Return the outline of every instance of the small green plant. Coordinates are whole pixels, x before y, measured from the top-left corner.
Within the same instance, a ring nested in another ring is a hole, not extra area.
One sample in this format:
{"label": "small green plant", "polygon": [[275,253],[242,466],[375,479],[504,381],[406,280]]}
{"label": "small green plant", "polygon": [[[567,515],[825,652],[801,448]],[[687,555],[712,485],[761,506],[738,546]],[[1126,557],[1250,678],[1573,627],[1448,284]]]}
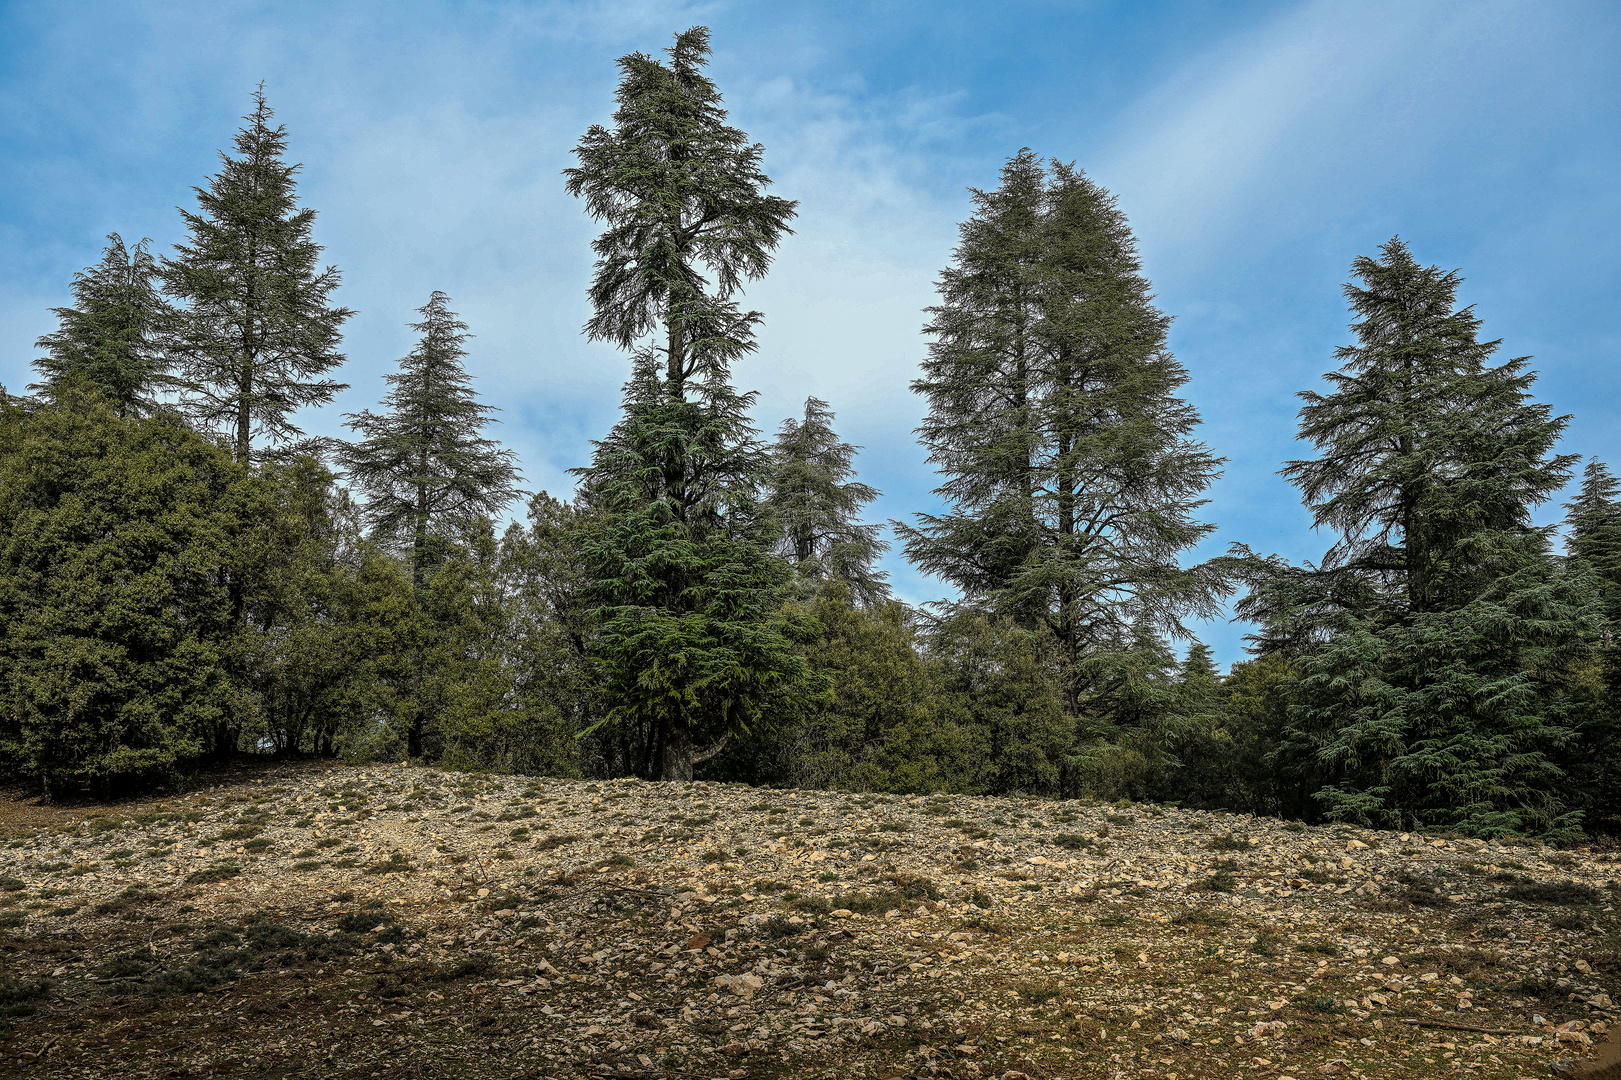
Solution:
{"label": "small green plant", "polygon": [[1195,890],[1225,893],[1232,893],[1237,887],[1238,881],[1236,875],[1238,864],[1231,860],[1219,860],[1214,867],[1210,877],[1194,886]]}
{"label": "small green plant", "polygon": [[584,838],[576,834],[557,834],[544,837],[536,841],[534,846],[539,850],[552,850],[581,841]]}
{"label": "small green plant", "polygon": [[1209,850],[1220,851],[1250,851],[1252,846],[1247,838],[1236,836],[1232,831],[1224,834],[1210,838],[1204,846]]}
{"label": "small green plant", "polygon": [[1232,920],[1230,916],[1216,908],[1202,907],[1186,909],[1172,918],[1173,925],[1186,926],[1226,927],[1231,925]]}
{"label": "small green plant", "polygon": [[261,826],[254,824],[240,824],[224,830],[217,835],[216,839],[223,840],[246,840],[260,835],[264,831]]}
{"label": "small green plant", "polygon": [[370,864],[364,867],[364,873],[371,875],[380,875],[390,873],[406,873],[411,871],[413,867],[409,860],[402,852],[391,852],[387,858]]}
{"label": "small green plant", "polygon": [[193,885],[215,883],[231,879],[240,875],[241,867],[233,861],[226,861],[194,871],[186,876],[185,883]]}

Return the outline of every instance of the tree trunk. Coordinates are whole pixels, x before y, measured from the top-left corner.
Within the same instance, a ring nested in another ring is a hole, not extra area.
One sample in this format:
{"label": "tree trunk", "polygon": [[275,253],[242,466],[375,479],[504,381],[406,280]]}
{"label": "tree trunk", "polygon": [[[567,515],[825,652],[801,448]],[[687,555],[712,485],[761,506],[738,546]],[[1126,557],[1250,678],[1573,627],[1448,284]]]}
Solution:
{"label": "tree trunk", "polygon": [[692,741],[690,728],[680,724],[671,724],[665,730],[662,751],[662,779],[666,781],[690,781],[694,779],[695,767],[708,761],[719,755],[729,743],[730,731],[709,747],[700,751],[695,748]]}
{"label": "tree trunk", "polygon": [[665,729],[662,750],[662,779],[666,781],[682,781],[689,782],[693,779],[694,767],[690,730],[683,724],[670,724]]}

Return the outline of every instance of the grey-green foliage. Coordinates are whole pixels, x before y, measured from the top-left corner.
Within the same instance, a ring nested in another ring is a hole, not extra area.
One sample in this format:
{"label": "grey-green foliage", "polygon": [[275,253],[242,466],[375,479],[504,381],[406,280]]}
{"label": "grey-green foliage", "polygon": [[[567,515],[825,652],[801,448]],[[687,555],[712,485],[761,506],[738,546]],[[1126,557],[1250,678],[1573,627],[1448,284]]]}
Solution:
{"label": "grey-green foliage", "polygon": [[754,399],[731,386],[731,364],[754,350],[757,313],[739,311],[731,297],[745,280],[761,277],[793,213],[794,203],[766,194],[760,147],[727,123],[718,88],[706,74],[709,32],[700,26],[677,35],[666,65],[640,53],[623,57],[613,127],[592,126],[575,150],[579,165],[566,171],[567,187],[605,227],[593,245],[599,258],[589,293],[594,312],[586,332],[634,352],[621,420],[600,444],[584,477],[583,498],[595,514],[579,535],[594,626],[590,649],[603,697],[606,723],[628,733],[639,772],[690,780],[693,768],[800,691],[809,673],[788,642],[777,598],[788,569],[770,553],[774,538],[756,499],[768,464],[746,412]]}
{"label": "grey-green foliage", "polygon": [[285,162],[286,128],[269,126],[274,116],[261,90],[253,95],[255,107],[233,140],[237,156],[221,153],[221,169],[204,188],[197,188],[198,212],[181,211],[190,238],[159,268],[167,293],[181,304],[164,341],[185,389],[185,411],[201,429],[226,435],[239,462],[262,455],[255,438],[296,450],[301,432],[292,419],[297,409],[328,403],[345,385],[322,376],[342,363],[340,327],[353,312],[329,302],[341,279],[337,268],[317,264],[322,248],[311,238],[315,211],[298,206],[295,177],[301,166]]}
{"label": "grey-green foliage", "polygon": [[662,331],[667,381],[675,394],[693,377],[725,374],[725,365],[752,347],[747,333],[758,316],[739,313],[729,299],[745,281],[763,277],[797,204],[764,192],[770,181],[760,168],[763,148],[727,122],[719,90],[705,72],[710,52],[708,28],[695,27],[677,35],[666,64],[639,52],[621,58],[613,127],[592,125],[574,151],[580,164],[564,171],[568,192],[584,199],[587,213],[605,227],[592,246],[598,257],[589,293],[594,314],[585,326],[589,336],[629,350],[648,334]]}
{"label": "grey-green foliage", "polygon": [[771,449],[771,469],[766,506],[775,516],[781,539],[778,551],[792,562],[800,578],[808,583],[825,579],[847,583],[858,602],[874,606],[888,600],[887,574],[873,566],[889,545],[880,538],[881,526],[859,521],[862,508],[880,494],[875,488],[855,480],[854,457],[859,448],[841,441],[831,425],[834,415],[825,402],[813,397],[806,399],[803,416],[785,420]]}
{"label": "grey-green foliage", "polygon": [[1568,757],[1566,768],[1589,809],[1588,825],[1612,832],[1621,824],[1621,497],[1621,487],[1604,464],[1595,459],[1587,464],[1577,498],[1566,504],[1566,542],[1569,561],[1576,569],[1588,571],[1598,592],[1603,621],[1585,696],[1590,701],[1576,739],[1577,752]]}
{"label": "grey-green foliage", "polygon": [[1599,579],[1612,637],[1621,623],[1621,484],[1611,474],[1603,462],[1593,458],[1586,467],[1577,497],[1566,505],[1566,546],[1569,556],[1590,566]]}
{"label": "grey-green foliage", "polygon": [[1191,436],[1199,416],[1177,393],[1189,377],[1166,347],[1167,317],[1154,306],[1128,224],[1109,193],[1069,164],[1044,163],[1026,149],[1005,165],[998,190],[974,192],[975,215],[963,225],[953,264],[942,273],[924,374],[914,385],[931,407],[919,433],[945,480],[936,492],[951,505],[944,515],[920,515],[916,527],[900,526],[909,560],[959,587],[967,598],[1049,635],[1059,651],[1067,713],[1103,716],[1112,706],[1107,687],[1121,678],[1109,658],[1130,665],[1133,649],[1152,635],[1181,636],[1183,618],[1213,615],[1228,586],[1222,563],[1181,566],[1181,556],[1214,528],[1196,517],[1221,462]]}
{"label": "grey-green foliage", "polygon": [[1331,817],[1377,824],[1459,829],[1481,835],[1534,831],[1558,835],[1575,827],[1581,816],[1559,761],[1574,750],[1578,716],[1569,688],[1589,659],[1598,610],[1589,572],[1559,565],[1548,553],[1548,530],[1532,524],[1530,512],[1566,482],[1573,458],[1552,453],[1566,422],[1529,398],[1534,376],[1523,357],[1493,365],[1497,343],[1478,341],[1479,319],[1455,303],[1458,275],[1418,264],[1402,241],[1391,240],[1377,259],[1361,258],[1352,267],[1362,283],[1347,285],[1357,343],[1340,349],[1330,394],[1304,393],[1300,435],[1320,449],[1319,457],[1289,463],[1284,472],[1301,490],[1316,522],[1340,536],[1319,567],[1292,568],[1276,560],[1248,559],[1251,591],[1238,610],[1264,624],[1261,644],[1286,646],[1298,656],[1293,721],[1278,755],[1297,770],[1316,769],[1320,806]]}
{"label": "grey-green foliage", "polygon": [[436,290],[419,312],[423,318],[410,326],[421,338],[396,371],[384,377],[390,388],[381,415],[368,410],[349,415],[348,426],[362,437],[338,453],[353,487],[365,500],[364,516],[380,540],[407,549],[414,583],[421,585],[431,561],[430,541],[450,537],[499,512],[519,495],[515,455],[481,433],[495,409],[479,402],[465,368],[467,326],[448,307],[448,296]]}
{"label": "grey-green foliage", "polygon": [[170,311],[156,285],[157,268],[144,239],[129,249],[117,233],[111,233],[99,263],[74,275],[71,289],[75,306],[52,309],[59,321],[59,330],[38,339],[36,346],[46,354],[33,362],[43,381],[28,388],[50,396],[68,380],[81,379],[94,386],[121,415],[141,415],[157,407],[156,395],[168,382],[165,373],[168,363],[159,340]]}

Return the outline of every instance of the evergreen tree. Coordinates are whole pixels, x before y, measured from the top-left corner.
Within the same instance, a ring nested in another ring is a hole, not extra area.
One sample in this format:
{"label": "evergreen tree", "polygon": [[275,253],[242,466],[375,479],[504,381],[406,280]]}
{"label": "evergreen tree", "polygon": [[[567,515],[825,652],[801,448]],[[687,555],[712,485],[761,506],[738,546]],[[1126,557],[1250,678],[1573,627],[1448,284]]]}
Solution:
{"label": "evergreen tree", "polygon": [[708,31],[700,26],[677,35],[666,65],[640,53],[622,58],[614,128],[592,127],[575,150],[580,164],[566,171],[567,187],[606,228],[593,245],[599,257],[589,293],[594,309],[587,335],[635,351],[621,422],[600,445],[584,479],[584,498],[603,516],[580,536],[598,628],[592,646],[608,709],[603,724],[628,724],[643,747],[638,770],[669,779],[691,779],[694,767],[718,753],[732,734],[758,721],[767,705],[795,695],[807,682],[809,671],[786,637],[777,597],[788,568],[769,553],[775,538],[756,498],[769,464],[746,414],[754,398],[731,387],[730,365],[753,350],[757,313],[741,313],[730,298],[743,281],[763,276],[795,204],[766,194],[760,147],[727,123],[717,87],[703,72],[709,54]]}
{"label": "evergreen tree", "polygon": [[1530,399],[1527,357],[1491,364],[1498,342],[1480,342],[1474,312],[1454,305],[1458,276],[1418,264],[1399,238],[1353,266],[1363,284],[1347,286],[1358,344],[1340,349],[1331,394],[1302,393],[1301,436],[1323,451],[1318,458],[1287,463],[1284,474],[1300,487],[1317,524],[1340,537],[1318,568],[1284,574],[1284,584],[1267,590],[1277,568],[1252,559],[1252,596],[1243,610],[1287,624],[1314,621],[1327,628],[1299,660],[1293,726],[1280,755],[1316,765],[1322,779],[1317,798],[1330,816],[1373,824],[1457,829],[1483,835],[1534,829],[1555,833],[1575,827],[1558,760],[1576,738],[1576,710],[1565,688],[1587,660],[1596,611],[1587,577],[1561,569],[1548,555],[1548,529],[1533,526],[1530,512],[1567,481],[1573,458],[1551,452],[1566,422]]}
{"label": "evergreen tree", "polygon": [[[666,393],[681,398],[693,377],[725,379],[728,364],[753,348],[751,328],[759,316],[740,313],[728,301],[745,280],[762,278],[797,204],[763,192],[770,182],[759,166],[764,149],[728,123],[718,88],[704,72],[710,53],[708,28],[694,27],[676,36],[667,65],[639,52],[621,58],[613,128],[593,124],[574,151],[580,164],[565,171],[567,192],[584,200],[589,215],[606,226],[592,246],[598,257],[589,293],[594,312],[586,327],[589,337],[630,350],[646,335],[659,330],[664,349]],[[712,287],[699,266],[714,276]]]}
{"label": "evergreen tree", "polygon": [[[1035,325],[1039,319],[1038,300],[1046,179],[1041,161],[1024,149],[1003,167],[1000,187],[993,191],[971,190],[975,213],[959,227],[960,242],[938,285],[942,303],[927,310],[933,319],[924,329],[933,339],[913,390],[927,397],[930,408],[917,433],[945,481],[935,492],[954,507],[949,515],[919,515],[919,528],[898,525],[909,561],[957,585],[968,597],[1000,593],[1035,548],[1034,461],[1037,437],[1032,401],[1037,392]],[[1031,611],[1017,613],[1028,626],[1038,621]]]}
{"label": "evergreen tree", "polygon": [[1327,375],[1333,393],[1302,392],[1300,439],[1313,443],[1321,456],[1287,463],[1282,473],[1300,488],[1316,527],[1332,530],[1342,537],[1323,562],[1326,569],[1343,567],[1382,584],[1394,611],[1415,613],[1456,607],[1486,583],[1539,555],[1548,531],[1531,528],[1530,513],[1567,482],[1575,456],[1549,456],[1568,420],[1528,400],[1535,373],[1526,370],[1527,356],[1489,365],[1500,342],[1476,340],[1480,322],[1471,308],[1455,308],[1458,275],[1419,265],[1399,237],[1381,248],[1382,261],[1362,256],[1352,266],[1363,285],[1347,284],[1344,291],[1359,321],[1352,326],[1359,343],[1336,350],[1342,368]]}
{"label": "evergreen tree", "polygon": [[1604,463],[1595,458],[1585,468],[1578,497],[1566,505],[1566,540],[1568,555],[1589,565],[1600,581],[1612,640],[1621,623],[1621,483],[1612,476]]}
{"label": "evergreen tree", "polygon": [[47,354],[33,362],[44,380],[28,388],[51,395],[69,379],[80,378],[97,388],[121,415],[142,415],[156,408],[154,393],[169,380],[163,375],[168,364],[158,339],[169,311],[155,284],[157,270],[144,239],[130,250],[117,233],[111,233],[99,264],[75,274],[71,288],[75,306],[52,309],[60,324],[57,332],[40,337],[35,345]]}
{"label": "evergreen tree", "polygon": [[1027,149],[1008,162],[997,192],[975,192],[976,215],[963,225],[954,263],[942,276],[925,375],[913,387],[929,399],[930,413],[918,431],[947,481],[935,492],[953,505],[946,515],[921,515],[917,528],[902,527],[908,559],[958,586],[968,596],[1052,636],[1061,653],[1067,714],[1107,716],[1113,657],[1129,669],[1132,651],[1151,634],[1182,636],[1185,617],[1213,615],[1227,588],[1224,568],[1215,562],[1183,569],[1178,557],[1214,529],[1194,516],[1221,462],[1190,437],[1199,416],[1177,393],[1188,374],[1164,346],[1169,319],[1153,306],[1127,222],[1108,193],[1075,168],[1055,161],[1047,169]]}
{"label": "evergreen tree", "polygon": [[448,307],[446,294],[435,291],[419,312],[423,319],[410,327],[422,336],[417,345],[400,363],[400,371],[384,377],[391,389],[382,402],[387,410],[382,416],[368,411],[350,415],[348,426],[363,437],[340,451],[343,465],[356,490],[366,497],[365,516],[379,537],[408,544],[412,581],[420,588],[431,561],[430,541],[467,528],[499,512],[520,494],[514,454],[480,434],[495,409],[479,403],[464,365],[467,326]]}
{"label": "evergreen tree", "polygon": [[1591,685],[1582,696],[1590,702],[1572,751],[1562,763],[1588,811],[1586,822],[1594,830],[1614,832],[1621,821],[1621,497],[1621,486],[1603,463],[1595,459],[1586,466],[1579,494],[1567,506],[1565,534],[1569,560],[1579,572],[1590,573],[1603,616]]}
{"label": "evergreen tree", "polygon": [[241,572],[241,548],[261,486],[218,448],[170,415],[120,418],[103,398],[79,382],[64,383],[52,402],[28,415],[11,403],[0,407],[0,765],[40,782],[48,798],[82,782],[98,795],[127,782],[166,776],[178,765],[235,747],[237,735],[252,705],[233,673],[240,650],[240,623],[227,585]]}
{"label": "evergreen tree", "polygon": [[856,447],[841,441],[830,425],[834,415],[825,402],[807,397],[802,419],[786,419],[772,448],[772,469],[767,504],[776,517],[781,536],[779,551],[791,561],[803,581],[829,579],[846,583],[857,601],[869,607],[888,599],[887,575],[872,564],[889,546],[880,537],[880,526],[857,521],[861,508],[879,495],[877,490],[853,479]]}
{"label": "evergreen tree", "polygon": [[302,166],[285,163],[286,128],[269,125],[273,117],[262,90],[254,93],[255,108],[235,138],[236,157],[221,153],[222,168],[198,194],[199,212],[181,211],[191,239],[160,270],[168,294],[185,303],[167,343],[186,388],[185,407],[203,429],[222,432],[229,438],[238,462],[262,455],[253,442],[261,434],[273,444],[291,443],[302,433],[292,420],[296,409],[324,404],[346,386],[321,376],[342,363],[339,327],[353,313],[328,301],[341,280],[337,268],[317,266],[321,248],[311,237],[315,211],[297,206],[295,176]]}

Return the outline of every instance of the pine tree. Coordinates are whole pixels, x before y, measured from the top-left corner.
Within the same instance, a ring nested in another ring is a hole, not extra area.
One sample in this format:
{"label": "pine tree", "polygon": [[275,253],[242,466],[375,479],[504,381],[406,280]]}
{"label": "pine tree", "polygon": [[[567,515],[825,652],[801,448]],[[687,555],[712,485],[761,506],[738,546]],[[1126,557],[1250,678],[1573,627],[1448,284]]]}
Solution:
{"label": "pine tree", "polygon": [[154,282],[158,273],[145,238],[129,250],[118,233],[111,233],[100,263],[75,274],[71,288],[75,306],[52,309],[61,324],[56,332],[40,337],[35,345],[47,354],[33,362],[44,380],[28,388],[51,395],[66,381],[79,378],[98,388],[121,416],[149,414],[157,405],[153,394],[168,381],[164,374],[168,365],[158,338],[169,310]]}
{"label": "pine tree", "polygon": [[805,662],[792,649],[777,611],[788,568],[770,554],[774,538],[756,497],[769,464],[746,414],[754,395],[737,393],[730,381],[730,365],[753,350],[757,313],[739,311],[731,297],[744,281],[763,276],[795,204],[763,193],[769,180],[759,169],[762,148],[726,122],[719,91],[703,70],[710,52],[708,30],[698,27],[677,35],[667,65],[639,53],[622,58],[613,129],[593,125],[576,149],[579,165],[566,171],[567,187],[606,228],[594,243],[598,259],[589,294],[594,310],[586,334],[635,353],[621,421],[600,445],[584,479],[582,495],[603,517],[580,536],[598,628],[592,650],[609,708],[604,723],[629,725],[643,749],[639,771],[669,779],[691,779],[694,767],[718,754],[732,734],[761,719],[767,706],[798,694],[810,679]]}
{"label": "pine tree", "polygon": [[1052,635],[1063,654],[1066,711],[1073,716],[1107,711],[1110,655],[1126,665],[1143,632],[1181,637],[1184,617],[1213,615],[1227,586],[1220,563],[1182,568],[1179,557],[1214,528],[1194,517],[1222,462],[1190,437],[1199,416],[1177,393],[1188,374],[1164,346],[1169,319],[1153,306],[1127,222],[1107,192],[1069,164],[1042,165],[1027,149],[1008,162],[998,192],[975,192],[976,214],[963,228],[954,263],[942,276],[925,376],[913,385],[931,404],[919,433],[947,481],[935,492],[953,505],[948,515],[921,515],[917,528],[901,527],[909,560],[955,584],[969,597]]}
{"label": "pine tree", "polygon": [[806,401],[802,419],[785,419],[772,449],[772,468],[767,506],[775,514],[781,534],[779,551],[793,563],[800,577],[807,582],[828,579],[847,583],[855,600],[868,607],[888,599],[887,575],[872,564],[889,546],[880,537],[880,526],[857,521],[861,508],[879,495],[877,490],[853,479],[856,447],[840,440],[831,425],[834,415],[825,402],[811,396]]}
{"label": "pine tree", "polygon": [[408,545],[412,581],[421,588],[431,561],[431,542],[494,515],[520,495],[514,454],[480,433],[496,410],[479,402],[465,368],[467,327],[448,306],[448,296],[436,290],[419,310],[423,320],[410,324],[421,340],[400,363],[399,371],[384,377],[391,388],[383,400],[384,414],[367,411],[349,415],[348,426],[363,438],[339,451],[345,470],[356,490],[364,495],[366,519],[379,537]]}
{"label": "pine tree", "polygon": [[181,211],[191,242],[177,246],[175,259],[164,259],[160,271],[168,294],[185,303],[167,343],[187,388],[185,407],[198,426],[227,434],[238,462],[264,455],[253,443],[261,435],[274,445],[293,444],[302,433],[292,419],[297,409],[325,404],[347,386],[321,376],[342,363],[339,328],[353,313],[328,301],[341,280],[336,267],[317,267],[321,249],[311,237],[315,211],[297,206],[295,177],[302,166],[285,163],[286,128],[270,126],[273,114],[261,89],[252,96],[256,106],[235,138],[236,157],[221,153],[222,168],[205,189],[196,188],[200,212]]}
{"label": "pine tree", "polygon": [[1245,609],[1294,626],[1285,635],[1300,641],[1303,621],[1326,628],[1300,659],[1294,718],[1282,757],[1316,763],[1323,783],[1316,796],[1329,816],[1373,824],[1449,828],[1485,835],[1534,829],[1556,833],[1576,827],[1557,761],[1576,739],[1575,712],[1563,687],[1588,660],[1597,611],[1587,578],[1563,570],[1548,554],[1548,529],[1533,525],[1530,512],[1567,481],[1573,457],[1552,454],[1566,421],[1530,399],[1527,357],[1490,364],[1499,343],[1478,341],[1479,319],[1455,303],[1458,275],[1419,265],[1399,238],[1352,267],[1363,284],[1347,286],[1358,344],[1339,349],[1332,394],[1304,393],[1300,435],[1323,451],[1318,458],[1287,463],[1283,473],[1300,488],[1316,523],[1340,536],[1319,567],[1287,572],[1252,561],[1252,596]]}

